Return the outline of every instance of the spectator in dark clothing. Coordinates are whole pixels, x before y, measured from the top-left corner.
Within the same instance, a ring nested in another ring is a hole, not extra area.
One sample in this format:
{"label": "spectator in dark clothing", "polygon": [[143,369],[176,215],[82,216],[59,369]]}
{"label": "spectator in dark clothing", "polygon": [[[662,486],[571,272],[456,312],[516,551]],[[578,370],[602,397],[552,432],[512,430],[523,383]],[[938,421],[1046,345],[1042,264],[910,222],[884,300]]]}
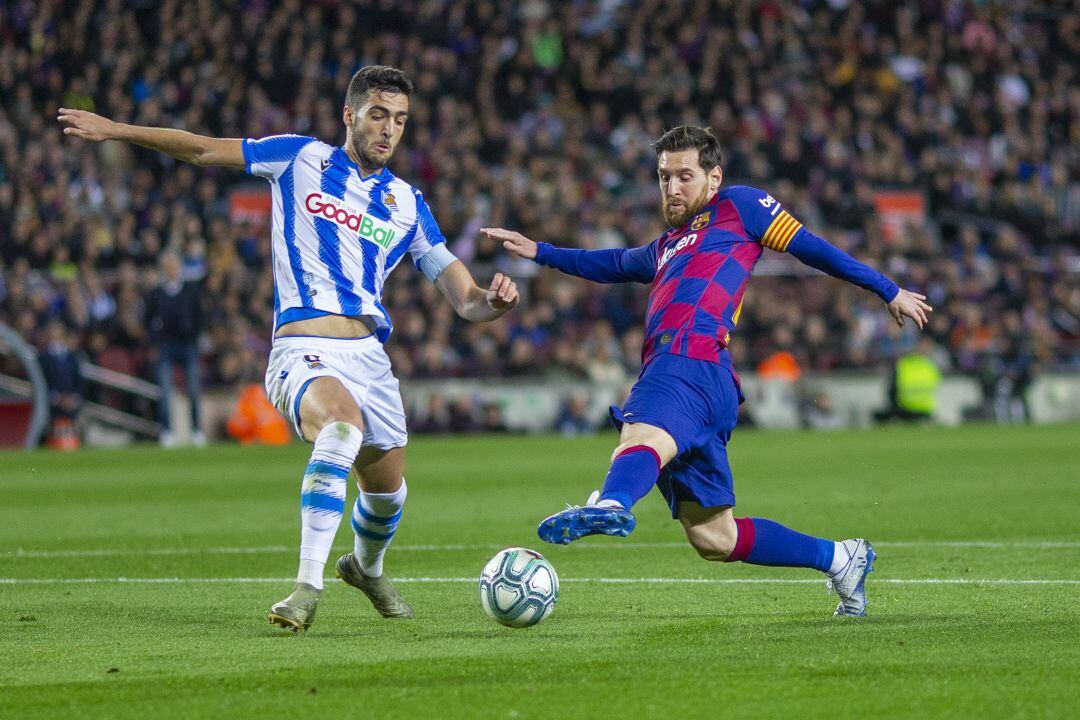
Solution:
{"label": "spectator in dark clothing", "polygon": [[565,399],[554,427],[556,431],[565,436],[593,435],[598,429],[597,424],[590,419],[588,413],[589,398],[587,394],[578,390]]}
{"label": "spectator in dark clothing", "polygon": [[174,253],[167,253],[161,263],[163,275],[162,283],[150,293],[147,304],[147,326],[157,350],[157,375],[162,397],[159,407],[159,420],[165,430],[160,440],[164,446],[175,445],[176,439],[172,432],[170,401],[172,391],[174,364],[183,365],[185,382],[191,409],[192,442],[197,445],[205,444],[205,437],[201,429],[199,408],[201,392],[198,340],[203,321],[200,302],[199,288],[195,282],[184,282],[182,278],[183,265],[180,257]]}
{"label": "spectator in dark clothing", "polygon": [[73,348],[68,332],[62,322],[58,320],[49,324],[47,332],[47,343],[39,357],[39,361],[49,389],[51,416],[54,421],[58,418],[74,419],[83,401],[83,381],[79,366],[79,356]]}

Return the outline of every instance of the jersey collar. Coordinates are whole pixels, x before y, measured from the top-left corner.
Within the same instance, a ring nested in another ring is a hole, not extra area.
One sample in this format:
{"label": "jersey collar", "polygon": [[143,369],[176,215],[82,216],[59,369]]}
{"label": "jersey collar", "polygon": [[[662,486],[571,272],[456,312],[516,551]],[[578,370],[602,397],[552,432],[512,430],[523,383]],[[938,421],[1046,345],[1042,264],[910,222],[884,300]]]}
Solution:
{"label": "jersey collar", "polygon": [[378,172],[365,176],[360,166],[353,161],[343,146],[338,146],[335,150],[333,160],[341,163],[354,170],[362,182],[364,182],[374,179],[383,182],[388,181],[394,177],[386,165]]}

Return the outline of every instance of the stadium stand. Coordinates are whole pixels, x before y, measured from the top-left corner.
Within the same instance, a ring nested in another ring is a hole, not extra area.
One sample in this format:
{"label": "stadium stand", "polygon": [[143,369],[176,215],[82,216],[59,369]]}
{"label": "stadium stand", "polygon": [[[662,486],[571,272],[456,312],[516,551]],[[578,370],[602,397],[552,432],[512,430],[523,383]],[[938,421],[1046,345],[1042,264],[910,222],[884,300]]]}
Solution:
{"label": "stadium stand", "polygon": [[[592,286],[513,263],[478,236],[480,226],[512,226],[539,240],[591,248],[639,245],[662,233],[650,140],[675,123],[709,124],[726,147],[725,180],[766,187],[809,227],[929,298],[936,311],[929,330],[944,369],[975,375],[1080,368],[1080,78],[1080,17],[1071,1],[1021,3],[720,1],[466,2],[460,0],[242,3],[229,12],[221,2],[17,1],[0,6],[0,315],[22,335],[43,349],[52,321],[63,322],[75,347],[97,365],[154,378],[144,313],[163,250],[182,254],[185,279],[201,283],[208,328],[200,347],[204,381],[214,387],[260,382],[269,347],[272,301],[263,185],[237,173],[193,168],[121,144],[88,145],[64,139],[53,117],[60,106],[88,109],[121,120],[235,137],[297,132],[341,142],[340,106],[352,71],[372,62],[403,67],[418,86],[409,130],[391,168],[424,190],[451,248],[480,274],[502,269],[524,282],[523,309],[487,327],[460,323],[435,289],[409,267],[394,274],[387,301],[397,327],[387,349],[402,378],[563,376],[618,381],[637,372],[644,289]],[[882,367],[915,348],[915,332],[897,332],[876,298],[800,269],[786,257],[771,256],[761,265],[731,347],[738,365],[751,370],[780,352],[806,371]]]}

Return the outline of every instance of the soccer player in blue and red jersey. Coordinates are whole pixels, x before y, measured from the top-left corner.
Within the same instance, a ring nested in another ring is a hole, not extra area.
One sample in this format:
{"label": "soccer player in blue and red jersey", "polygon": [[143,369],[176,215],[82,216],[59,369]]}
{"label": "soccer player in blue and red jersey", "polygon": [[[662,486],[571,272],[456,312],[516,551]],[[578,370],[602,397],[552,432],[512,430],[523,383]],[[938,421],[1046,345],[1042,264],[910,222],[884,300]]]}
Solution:
{"label": "soccer player in blue and red jersey", "polygon": [[692,546],[707,560],[739,561],[759,565],[815,568],[825,573],[840,598],[835,615],[865,615],[865,580],[876,554],[864,538],[836,542],[799,533],[769,519],[734,517],[733,477],[726,452],[743,395],[726,345],[739,317],[747,282],[764,249],[790,253],[804,263],[877,294],[900,327],[909,317],[922,329],[931,310],[922,295],[912,293],[808,231],[769,194],[747,186],[722,187],[721,150],[715,137],[706,128],[682,126],[665,133],[655,144],[663,213],[670,229],[647,245],[631,249],[589,250],[558,248],[502,228],[483,231],[511,252],[566,273],[603,283],[632,282],[652,283],[647,312],[642,370],[623,408],[612,407],[612,417],[622,432],[601,492],[595,492],[584,507],[571,507],[544,520],[538,529],[542,540],[563,545],[591,534],[626,536],[636,527],[631,507],[657,484]]}

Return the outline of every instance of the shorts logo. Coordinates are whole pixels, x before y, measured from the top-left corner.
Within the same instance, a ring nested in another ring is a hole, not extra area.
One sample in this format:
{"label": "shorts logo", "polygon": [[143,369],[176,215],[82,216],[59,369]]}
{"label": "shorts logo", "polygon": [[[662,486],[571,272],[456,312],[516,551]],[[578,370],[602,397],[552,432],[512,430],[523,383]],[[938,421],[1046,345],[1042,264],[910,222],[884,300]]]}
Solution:
{"label": "shorts logo", "polygon": [[383,202],[388,208],[396,211],[398,208],[395,196],[388,190],[383,193]]}
{"label": "shorts logo", "polygon": [[279,375],[278,379],[281,380],[285,380],[290,372],[287,370],[282,370]]}
{"label": "shorts logo", "polygon": [[696,217],[691,225],[691,230],[699,230],[709,223],[711,216],[711,211],[707,211],[700,214]]}
{"label": "shorts logo", "polygon": [[325,369],[325,365],[321,363],[321,361],[318,355],[309,354],[303,356],[303,361],[307,364],[310,369]]}
{"label": "shorts logo", "polygon": [[312,192],[305,198],[305,208],[309,213],[317,218],[331,221],[342,227],[357,232],[360,238],[373,242],[387,250],[393,242],[396,231],[391,225],[360,212],[335,197],[318,192]]}
{"label": "shorts logo", "polygon": [[672,333],[668,332],[663,334],[660,339],[660,344],[665,345],[669,344],[672,341],[673,337]]}

